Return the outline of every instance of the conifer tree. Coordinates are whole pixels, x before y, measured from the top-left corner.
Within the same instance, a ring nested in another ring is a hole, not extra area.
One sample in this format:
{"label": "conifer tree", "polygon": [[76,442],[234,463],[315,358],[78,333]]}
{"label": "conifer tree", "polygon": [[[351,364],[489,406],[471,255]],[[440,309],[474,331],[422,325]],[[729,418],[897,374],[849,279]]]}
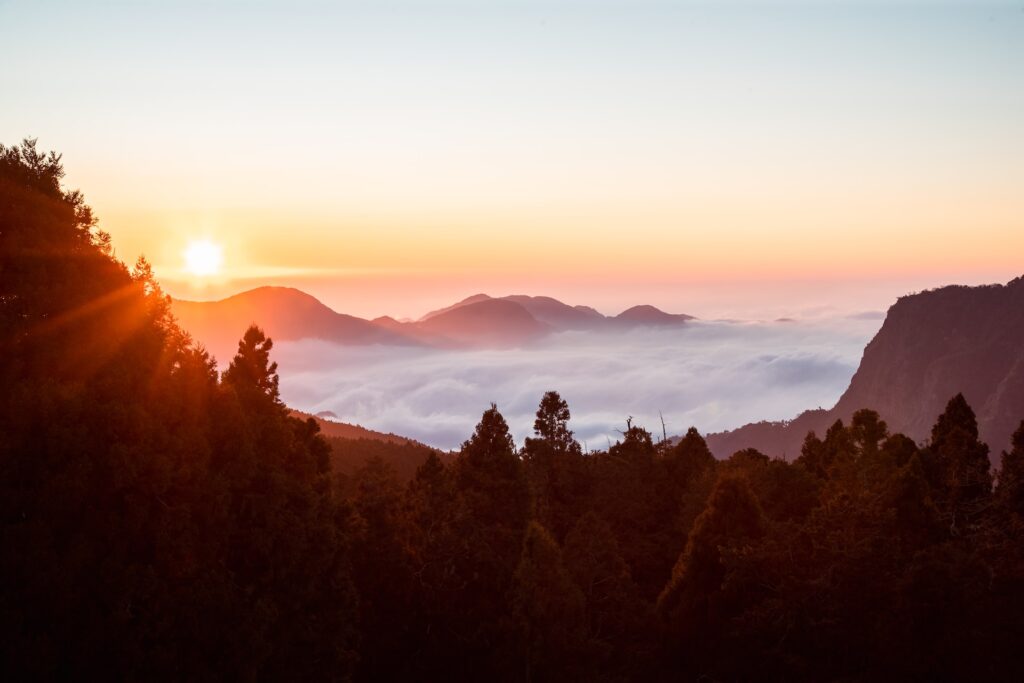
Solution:
{"label": "conifer tree", "polygon": [[1012,449],[1008,452],[1004,451],[1002,455],[997,491],[997,497],[999,504],[1009,511],[1024,516],[1024,419],[1012,436]]}
{"label": "conifer tree", "polygon": [[534,503],[534,516],[558,538],[563,538],[575,516],[578,500],[585,494],[587,481],[583,466],[582,450],[568,426],[570,415],[569,407],[556,391],[545,392],[539,406],[534,424],[535,437],[528,437],[523,448],[523,457]]}
{"label": "conifer tree", "polygon": [[242,401],[255,405],[266,405],[282,408],[279,392],[279,379],[277,373],[277,363],[269,360],[273,343],[257,325],[251,325],[245,332],[239,343],[237,353],[223,374],[222,380],[225,385],[234,389]]}
{"label": "conifer tree", "polygon": [[705,510],[697,519],[686,546],[673,571],[671,578],[658,599],[657,607],[667,626],[673,642],[679,643],[699,637],[705,639],[711,637],[727,615],[723,610],[722,589],[726,574],[722,553],[726,548],[742,546],[763,536],[766,527],[761,507],[746,478],[734,475],[724,475],[715,486]]}
{"label": "conifer tree", "polygon": [[462,589],[449,596],[455,636],[463,641],[463,663],[474,676],[495,675],[506,667],[514,654],[510,649],[513,626],[508,619],[509,611],[508,598],[530,510],[529,490],[522,463],[517,454],[506,422],[493,403],[483,414],[473,434],[463,445],[454,466],[456,498],[452,524],[454,537],[460,544],[453,559],[452,571]]}
{"label": "conifer tree", "polygon": [[895,512],[895,521],[897,533],[916,547],[933,537],[937,528],[939,516],[920,456],[915,453],[906,465],[898,470],[889,484],[887,494],[887,503]]}
{"label": "conifer tree", "polygon": [[982,506],[991,493],[991,478],[988,446],[979,440],[977,421],[974,413],[961,393],[951,399],[933,427],[929,446],[926,470],[930,469],[933,480],[949,522],[951,532],[955,534],[963,531],[963,526]]}
{"label": "conifer tree", "polygon": [[[522,463],[516,452],[508,425],[493,403],[483,414],[473,434],[462,446],[455,470],[456,482],[459,492],[471,500],[472,513],[478,522],[522,531],[525,527],[529,509],[529,494]],[[515,544],[518,553],[519,541],[517,537]]]}
{"label": "conifer tree", "polygon": [[643,605],[628,565],[620,554],[617,542],[610,526],[593,511],[587,511],[567,535],[563,553],[566,566],[573,580],[585,598],[588,633],[591,640],[611,647],[640,635]]}
{"label": "conifer tree", "polygon": [[665,454],[665,463],[674,486],[674,492],[675,496],[681,496],[692,482],[703,473],[715,466],[716,461],[705,441],[696,428],[690,427],[680,441]]}
{"label": "conifer tree", "polygon": [[353,539],[353,573],[360,600],[360,627],[362,640],[359,675],[367,680],[396,679],[404,673],[403,668],[408,662],[392,655],[407,641],[412,601],[413,585],[409,555],[406,547],[401,488],[394,470],[379,457],[373,457],[355,475],[355,494],[352,500],[355,516],[355,531]]}
{"label": "conifer tree", "polygon": [[852,438],[860,451],[861,457],[872,457],[878,453],[881,444],[888,436],[888,427],[885,421],[880,419],[879,415],[876,411],[868,409],[862,409],[855,412],[851,420],[850,430]]}
{"label": "conifer tree", "polygon": [[822,479],[827,478],[828,466],[827,458],[823,441],[822,441],[813,430],[807,433],[801,448],[801,453],[796,460],[795,463],[805,469],[809,472]]}
{"label": "conifer tree", "polygon": [[559,547],[549,533],[536,522],[531,522],[525,533],[521,557],[515,572],[512,599],[512,609],[517,622],[524,650],[525,680],[562,680],[580,656],[584,638],[584,597],[565,569]]}

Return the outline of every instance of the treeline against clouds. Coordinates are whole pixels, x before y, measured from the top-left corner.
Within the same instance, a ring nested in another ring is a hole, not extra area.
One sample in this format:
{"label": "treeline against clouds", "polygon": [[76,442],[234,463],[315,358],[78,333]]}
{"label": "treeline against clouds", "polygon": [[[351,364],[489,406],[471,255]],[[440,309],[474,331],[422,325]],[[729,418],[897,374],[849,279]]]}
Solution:
{"label": "treeline against clouds", "polygon": [[[794,462],[773,460],[750,448],[718,462],[694,428],[674,444],[630,423],[606,451],[584,453],[570,429],[570,409],[555,391],[541,397],[532,436],[517,448],[498,409],[491,405],[458,451],[446,457],[408,444],[356,441],[335,444],[348,463],[365,450],[364,466],[334,473],[331,447],[312,422],[291,417],[280,399],[272,343],[256,326],[246,331],[224,372],[177,327],[145,261],[128,268],[118,261],[79,193],[62,190],[60,158],[26,144],[0,148],[0,250],[0,663],[6,678],[478,680],[1021,680],[1024,601],[1024,422],[995,479],[970,405],[953,396],[924,444],[890,432],[881,416],[868,408],[808,439]],[[423,462],[415,471],[396,471],[394,448]]]}

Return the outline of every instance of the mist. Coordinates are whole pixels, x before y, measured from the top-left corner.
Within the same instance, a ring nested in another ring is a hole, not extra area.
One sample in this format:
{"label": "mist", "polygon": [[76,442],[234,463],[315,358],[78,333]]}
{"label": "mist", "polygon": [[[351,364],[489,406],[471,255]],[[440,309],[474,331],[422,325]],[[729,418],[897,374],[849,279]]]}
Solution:
{"label": "mist", "polygon": [[680,327],[636,329],[610,332],[566,332],[553,335],[536,345],[520,349],[458,351],[384,346],[342,346],[311,339],[275,345],[281,377],[281,394],[287,405],[310,412],[333,411],[339,420],[406,436],[443,449],[456,448],[470,435],[483,410],[495,402],[509,424],[517,444],[532,433],[534,414],[543,392],[557,389],[570,405],[574,434],[588,449],[602,449],[615,442],[629,417],[660,437],[662,415],[669,437],[694,426],[704,433],[737,427],[752,421],[788,419],[809,408],[831,407],[848,385],[867,342],[882,324],[876,315],[802,321],[750,322],[694,322]]}

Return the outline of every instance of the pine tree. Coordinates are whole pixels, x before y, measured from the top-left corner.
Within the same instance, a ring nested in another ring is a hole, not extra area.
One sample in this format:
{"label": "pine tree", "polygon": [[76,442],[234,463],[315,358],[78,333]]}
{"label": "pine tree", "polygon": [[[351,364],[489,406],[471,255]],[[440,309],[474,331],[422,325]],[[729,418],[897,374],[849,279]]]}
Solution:
{"label": "pine tree", "polygon": [[665,454],[665,463],[675,489],[674,494],[680,497],[693,481],[703,473],[715,466],[716,461],[705,441],[696,428],[690,427],[682,439]]}
{"label": "pine tree", "polygon": [[534,503],[534,517],[555,535],[556,539],[564,536],[575,517],[579,499],[585,495],[587,482],[583,464],[583,455],[579,444],[568,427],[570,412],[567,404],[555,391],[548,391],[542,399],[534,423],[535,437],[527,438],[523,450],[523,457]]}
{"label": "pine tree", "polygon": [[453,561],[452,571],[462,588],[450,597],[455,637],[463,641],[462,665],[476,677],[502,671],[514,653],[506,647],[496,647],[496,642],[511,645],[508,598],[530,511],[530,495],[522,463],[517,455],[505,421],[494,404],[484,413],[472,436],[463,445],[453,468],[456,496],[452,527],[459,546]]}
{"label": "pine tree", "polygon": [[997,497],[999,504],[1009,511],[1024,516],[1024,421],[1023,419],[1012,438],[1012,449],[1008,452],[1004,451],[1001,460],[1001,467],[998,480]]}
{"label": "pine tree", "polygon": [[223,375],[222,380],[225,385],[232,388],[238,395],[240,400],[251,406],[283,408],[279,393],[279,379],[277,373],[277,363],[269,360],[273,343],[258,326],[252,325],[245,332],[239,343],[236,355]]}
{"label": "pine tree", "polygon": [[723,550],[741,547],[763,536],[765,532],[765,522],[761,507],[746,478],[734,475],[725,475],[720,479],[712,493],[705,510],[697,519],[686,546],[673,571],[671,578],[658,599],[657,607],[668,628],[672,641],[676,643],[712,638],[726,616],[722,599],[722,587],[726,577],[726,566],[723,560]]}
{"label": "pine tree", "polygon": [[517,621],[524,650],[525,680],[562,680],[580,656],[584,638],[584,597],[566,571],[558,545],[547,531],[536,522],[531,522],[526,531],[520,560],[515,572],[512,599],[512,610]]}
{"label": "pine tree", "polygon": [[942,505],[949,520],[951,533],[961,533],[964,524],[980,509],[991,494],[991,478],[988,446],[978,440],[978,428],[975,415],[961,393],[951,399],[933,427],[926,466],[933,478],[933,488],[939,492]]}
{"label": "pine tree", "polygon": [[579,451],[579,445],[573,437],[573,433],[568,427],[568,422],[571,416],[568,405],[556,391],[548,391],[543,396],[537,412],[534,427],[537,438],[544,440],[556,450],[563,452]]}
{"label": "pine tree", "polygon": [[353,542],[353,572],[360,599],[360,621],[362,640],[359,667],[360,677],[370,680],[393,679],[400,677],[408,661],[393,656],[406,641],[412,602],[413,584],[410,557],[404,542],[406,534],[402,506],[402,492],[395,471],[379,457],[373,457],[355,475],[355,493],[352,502],[356,518]]}
{"label": "pine tree", "polygon": [[644,616],[644,604],[632,579],[629,567],[621,555],[612,528],[591,510],[580,518],[566,537],[563,554],[567,569],[584,596],[589,638],[610,650],[641,635],[639,631]]}
{"label": "pine tree", "polygon": [[[472,436],[463,444],[455,467],[456,485],[461,494],[471,499],[472,514],[479,523],[517,530],[517,534],[525,529],[530,503],[529,494],[522,463],[516,452],[508,425],[493,403],[483,414]],[[514,544],[518,555],[519,541],[517,537]]]}
{"label": "pine tree", "polygon": [[928,483],[920,456],[915,454],[906,465],[896,472],[888,486],[886,494],[886,502],[895,512],[896,532],[914,548],[934,538],[938,526],[939,512],[934,502],[931,489]]}
{"label": "pine tree", "polygon": [[880,444],[889,436],[888,427],[885,421],[880,419],[879,415],[876,411],[868,409],[862,409],[855,412],[851,420],[850,430],[853,441],[859,449],[861,457],[870,459],[877,455],[880,449]]}

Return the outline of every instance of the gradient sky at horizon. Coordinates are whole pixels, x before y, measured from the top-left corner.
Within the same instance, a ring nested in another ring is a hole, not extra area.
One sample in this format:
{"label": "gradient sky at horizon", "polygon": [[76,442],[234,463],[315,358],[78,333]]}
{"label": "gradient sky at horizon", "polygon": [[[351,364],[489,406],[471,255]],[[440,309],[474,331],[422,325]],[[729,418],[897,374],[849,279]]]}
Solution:
{"label": "gradient sky at horizon", "polygon": [[[882,308],[901,292],[944,284],[1004,281],[1024,271],[1024,2],[583,3],[63,2],[0,0],[0,141],[10,145],[28,134],[64,154],[69,186],[82,188],[125,261],[145,253],[172,295],[213,298],[262,282],[300,286],[347,313],[410,316],[476,292],[551,294],[611,312],[642,301],[702,315],[784,314],[842,300],[852,308]],[[206,237],[224,245],[225,273],[201,282],[182,275],[181,255],[190,240]]]}

